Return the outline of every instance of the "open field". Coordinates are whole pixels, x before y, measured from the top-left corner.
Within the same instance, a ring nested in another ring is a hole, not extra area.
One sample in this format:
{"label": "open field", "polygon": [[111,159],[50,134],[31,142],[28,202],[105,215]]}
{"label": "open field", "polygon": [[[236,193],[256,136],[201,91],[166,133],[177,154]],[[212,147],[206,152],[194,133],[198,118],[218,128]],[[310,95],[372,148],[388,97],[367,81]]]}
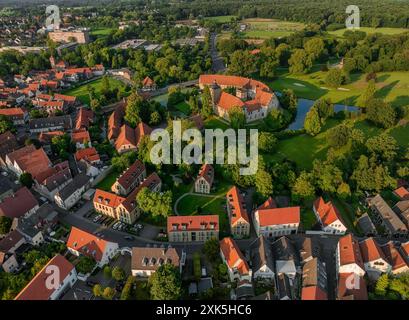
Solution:
{"label": "open field", "polygon": [[248,26],[246,30],[243,33],[245,38],[258,38],[265,39],[273,37],[282,37],[290,35],[295,32],[304,29],[304,24],[295,22],[284,21],[273,19],[261,19],[253,18],[251,19],[245,19],[241,22]]}
{"label": "open field", "polygon": [[[319,66],[314,66],[311,73],[299,75],[290,74],[287,69],[283,69],[279,70],[277,78],[269,81],[264,80],[274,91],[281,91],[285,89],[293,89],[298,98],[302,98],[314,100],[321,98],[330,98],[333,103],[337,103],[349,105],[356,105],[358,98],[362,93],[367,85],[365,78],[365,74],[350,74],[351,79],[350,83],[341,86],[345,90],[339,90],[335,88],[330,88],[325,85],[325,79],[327,72],[321,71]],[[409,104],[409,72],[382,72],[377,74],[378,79],[376,85],[378,91],[376,96],[390,102],[395,106],[401,106]]]}
{"label": "open field", "polygon": [[206,17],[203,19],[218,23],[230,23],[232,18],[236,18],[237,17],[232,15],[229,15],[225,16],[220,16]]}
{"label": "open field", "polygon": [[[64,94],[75,96],[82,102],[89,105],[90,101],[88,92],[87,88],[90,84],[95,90],[96,95],[99,96],[101,90],[102,82],[102,78],[98,78],[100,79],[95,80],[83,85],[64,91]],[[123,86],[122,82],[116,79],[110,77],[109,79],[111,87],[112,88],[118,88],[122,86]]]}
{"label": "open field", "polygon": [[[364,32],[368,34],[380,33],[388,35],[401,34],[399,33],[409,32],[409,29],[401,28],[376,28],[366,27],[362,27],[358,30]],[[344,29],[340,29],[335,31],[329,31],[328,33],[337,37],[342,38],[344,38],[343,37],[344,32],[348,30],[345,27]]]}
{"label": "open field", "polygon": [[91,30],[90,34],[93,36],[98,37],[96,38],[104,37],[108,36],[111,32],[112,31],[117,29],[114,28],[101,28],[97,29]]}
{"label": "open field", "polygon": [[111,191],[111,187],[115,182],[118,177],[119,177],[120,173],[116,172],[118,171],[114,171],[112,172],[95,187],[97,188],[106,191]]}

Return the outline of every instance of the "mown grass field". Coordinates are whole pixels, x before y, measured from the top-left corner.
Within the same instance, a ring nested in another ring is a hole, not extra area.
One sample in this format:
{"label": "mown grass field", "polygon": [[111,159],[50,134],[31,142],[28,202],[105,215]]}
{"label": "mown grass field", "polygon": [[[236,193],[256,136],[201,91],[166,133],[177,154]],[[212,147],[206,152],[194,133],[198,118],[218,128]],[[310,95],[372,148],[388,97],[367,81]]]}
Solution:
{"label": "mown grass field", "polygon": [[100,28],[92,30],[91,30],[90,34],[95,37],[99,38],[103,37],[107,37],[113,30],[117,30],[114,28]]}
{"label": "mown grass field", "polygon": [[[358,30],[369,34],[380,33],[388,35],[392,35],[399,34],[406,32],[409,32],[409,29],[401,28],[376,28],[366,27],[362,27]],[[343,28],[345,29],[341,29],[334,31],[329,31],[328,33],[335,36],[339,38],[343,38],[343,33],[349,29]]]}
{"label": "mown grass field", "polygon": [[220,16],[206,17],[203,19],[218,23],[229,23],[234,18],[236,18],[237,17],[232,15],[229,15],[225,16]]}
{"label": "mown grass field", "polygon": [[[358,99],[365,89],[367,85],[365,74],[358,73],[350,75],[350,83],[341,86],[342,89],[328,87],[325,83],[325,79],[327,72],[320,70],[320,66],[315,65],[311,73],[299,75],[290,74],[287,69],[280,69],[275,80],[265,81],[274,91],[281,91],[285,89],[292,89],[298,97],[307,99],[316,100],[320,98],[330,98],[333,103],[337,103],[351,105],[356,105]],[[377,90],[376,97],[384,99],[396,106],[401,106],[409,104],[409,72],[382,72],[377,74],[378,78],[376,84]]]}
{"label": "mown grass field", "polygon": [[252,38],[267,39],[273,37],[282,37],[290,35],[295,32],[303,29],[305,25],[302,23],[293,22],[285,21],[274,19],[267,19],[256,18],[252,19],[245,19],[241,22],[248,26],[247,28],[243,33],[245,38]]}
{"label": "mown grass field", "polygon": [[[99,96],[101,90],[102,84],[102,78],[98,79],[90,82],[68,90],[64,91],[64,94],[74,96],[76,96],[82,103],[89,104],[90,102],[89,96],[87,88],[90,84],[95,90],[96,95]],[[122,82],[116,79],[110,77],[109,80],[111,88],[118,88],[122,86],[123,86]]]}

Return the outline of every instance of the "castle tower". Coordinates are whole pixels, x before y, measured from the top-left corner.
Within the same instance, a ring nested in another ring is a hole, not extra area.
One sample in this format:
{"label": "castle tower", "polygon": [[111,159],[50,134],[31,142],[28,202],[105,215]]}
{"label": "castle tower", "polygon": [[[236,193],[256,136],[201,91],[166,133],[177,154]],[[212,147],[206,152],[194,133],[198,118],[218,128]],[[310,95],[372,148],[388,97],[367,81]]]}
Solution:
{"label": "castle tower", "polygon": [[221,93],[222,92],[221,88],[217,83],[215,80],[209,87],[211,96],[212,98],[212,102],[214,111],[216,111],[217,107],[217,104],[220,99]]}

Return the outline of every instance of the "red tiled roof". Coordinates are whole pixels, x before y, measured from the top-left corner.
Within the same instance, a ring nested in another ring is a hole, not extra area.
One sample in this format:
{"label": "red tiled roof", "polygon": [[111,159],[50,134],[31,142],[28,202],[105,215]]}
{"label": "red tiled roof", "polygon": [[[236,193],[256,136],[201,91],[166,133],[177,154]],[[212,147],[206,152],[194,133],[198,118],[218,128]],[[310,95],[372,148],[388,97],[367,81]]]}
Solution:
{"label": "red tiled roof", "polygon": [[7,155],[9,159],[10,159],[12,163],[16,162],[21,169],[21,170],[25,172],[29,172],[34,179],[40,172],[47,170],[51,166],[51,162],[46,154],[42,148],[37,149],[32,145],[24,147],[13,152]]}
{"label": "red tiled roof", "polygon": [[213,74],[209,75],[201,75],[199,78],[199,83],[205,85],[210,85],[215,82],[220,85],[230,87],[240,87],[238,88],[250,87],[255,89],[258,88],[263,90],[270,91],[269,87],[263,83],[259,81],[243,77]]}
{"label": "red tiled roof", "polygon": [[233,186],[228,192],[226,196],[228,200],[231,210],[232,214],[231,221],[231,225],[234,225],[240,218],[244,219],[247,223],[249,223],[249,219],[245,205],[244,200],[239,190],[236,186]]}
{"label": "red tiled roof", "polygon": [[327,226],[338,220],[342,222],[344,224],[342,219],[338,211],[338,210],[330,201],[326,203],[325,202],[322,197],[319,197],[314,203],[314,207],[315,209],[318,213],[323,225]]}
{"label": "red tiled roof", "polygon": [[76,102],[77,98],[78,97],[66,95],[56,93],[53,98],[56,100],[61,100],[67,102],[72,102],[70,103]]}
{"label": "red tiled roof", "polygon": [[383,251],[381,249],[374,239],[372,237],[364,240],[365,241],[360,242],[360,249],[361,253],[364,263],[370,262],[373,261],[380,259],[387,261]]}
{"label": "red tiled roof", "polygon": [[85,130],[81,129],[82,130],[77,130],[72,132],[71,137],[71,138],[74,143],[84,143],[84,141],[89,142],[90,140],[90,136],[88,131],[84,129]]}
{"label": "red tiled roof", "polygon": [[24,112],[22,108],[3,108],[5,109],[0,109],[0,115],[3,115],[9,117],[22,117],[24,116]]}
{"label": "red tiled roof", "polygon": [[395,246],[393,242],[391,241],[390,241],[381,247],[386,257],[388,262],[392,265],[392,270],[396,270],[406,266],[408,266],[407,262]]}
{"label": "red tiled roof", "polygon": [[220,248],[223,255],[229,268],[237,268],[238,272],[242,275],[249,274],[249,267],[243,255],[237,245],[235,241],[230,237],[226,237],[220,241]]}
{"label": "red tiled roof", "polygon": [[155,84],[155,82],[149,77],[147,77],[143,80],[142,85],[145,86],[151,86]]}
{"label": "red tiled roof", "polygon": [[[198,215],[196,216],[171,216],[167,218],[167,229],[168,233],[172,232],[181,231],[193,231],[208,230],[212,230],[219,231],[219,215]],[[182,226],[186,226],[186,229],[183,229]],[[201,227],[204,226],[204,229]]]}
{"label": "red tiled roof", "polygon": [[402,187],[399,188],[395,190],[394,191],[395,194],[402,199],[409,199],[409,192],[406,188],[402,186]]}
{"label": "red tiled roof", "polygon": [[47,266],[57,266],[59,271],[59,275],[60,285],[74,269],[74,266],[66,259],[61,255],[58,254],[47,263],[41,270],[27,285],[16,297],[15,300],[49,300],[49,299],[56,289],[51,289],[47,288],[46,284],[47,278],[51,275],[47,271]]}
{"label": "red tiled roof", "polygon": [[277,208],[277,206],[273,198],[271,197],[269,197],[263,204],[259,206],[257,210],[268,209],[272,209]]}
{"label": "red tiled roof", "polygon": [[237,107],[242,107],[244,106],[244,102],[240,99],[237,97],[233,95],[223,91],[221,93],[219,101],[217,103],[218,106],[226,110],[229,110],[230,108]]}
{"label": "red tiled roof", "polygon": [[5,198],[0,205],[0,216],[5,216],[11,218],[19,218],[25,214],[36,206],[38,206],[38,202],[31,192],[25,187],[23,187],[10,196]]}
{"label": "red tiled roof", "polygon": [[108,207],[114,208],[114,209],[118,207],[124,200],[125,202],[125,198],[112,193],[108,192],[98,189],[96,189],[93,200],[94,204],[98,204],[98,203]]}
{"label": "red tiled roof", "polygon": [[274,225],[289,224],[300,224],[300,207],[296,207],[278,208],[268,209],[264,209],[258,210],[259,222],[261,227]]}
{"label": "red tiled roof", "polygon": [[76,151],[75,156],[76,161],[85,160],[91,162],[95,161],[99,161],[100,159],[99,155],[97,151],[94,147],[90,147],[90,148],[81,149]]}
{"label": "red tiled roof", "polygon": [[76,119],[75,129],[87,128],[90,126],[90,122],[92,122],[94,117],[94,114],[92,110],[86,109],[82,107],[81,107],[78,112]]}
{"label": "red tiled roof", "polygon": [[250,54],[255,55],[259,54],[261,51],[260,49],[254,49],[250,51]]}
{"label": "red tiled roof", "polygon": [[94,235],[82,230],[75,227],[72,227],[69,237],[67,241],[67,248],[77,251],[86,256],[93,257],[96,261],[100,262],[102,258],[107,246],[109,242],[103,239],[99,238]]}
{"label": "red tiled roof", "polygon": [[302,289],[301,300],[328,300],[327,294],[321,288],[317,286],[311,286],[307,287],[303,287]]}
{"label": "red tiled roof", "polygon": [[134,182],[134,180],[142,174],[146,170],[145,166],[140,160],[136,160],[118,179],[117,182],[121,185],[126,189],[128,189],[130,185]]}
{"label": "red tiled roof", "polygon": [[366,284],[365,280],[363,277],[359,277],[359,284],[358,284],[351,289],[347,288],[347,283],[350,283],[350,278],[348,277],[352,277],[355,275],[352,273],[340,273],[339,275],[338,288],[338,299],[343,299],[351,297],[355,300],[368,300],[368,296]]}
{"label": "red tiled roof", "polygon": [[120,106],[116,108],[109,118],[108,123],[108,138],[109,140],[116,139],[118,136],[120,132],[122,120],[124,116],[125,112],[125,104],[121,104]]}
{"label": "red tiled roof", "polygon": [[63,131],[50,131],[48,132],[41,132],[39,136],[39,141],[43,143],[50,143],[53,137],[65,135]]}
{"label": "red tiled roof", "polygon": [[344,236],[339,239],[339,245],[340,265],[346,265],[355,263],[363,269],[364,269],[364,266],[362,257],[359,244],[357,240],[350,234]]}
{"label": "red tiled roof", "polygon": [[139,144],[143,136],[148,135],[152,132],[152,130],[149,126],[142,122],[137,125],[136,129],[134,129],[127,125],[126,124],[121,127],[118,137],[115,142],[115,147],[118,151],[122,146],[127,145],[131,145],[136,148]]}
{"label": "red tiled roof", "polygon": [[401,247],[402,250],[406,257],[409,258],[409,241],[407,242],[402,244]]}
{"label": "red tiled roof", "polygon": [[212,185],[214,178],[214,171],[213,167],[209,164],[205,163],[206,164],[203,164],[199,172],[199,174],[197,178],[198,179],[202,177],[203,178],[211,185]]}

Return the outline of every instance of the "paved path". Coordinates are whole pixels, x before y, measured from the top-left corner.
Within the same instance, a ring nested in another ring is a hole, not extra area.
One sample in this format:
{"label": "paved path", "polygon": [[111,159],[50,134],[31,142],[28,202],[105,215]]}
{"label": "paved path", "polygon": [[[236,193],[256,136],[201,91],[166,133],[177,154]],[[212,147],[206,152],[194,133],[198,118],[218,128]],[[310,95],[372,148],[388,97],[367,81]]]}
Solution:
{"label": "paved path", "polygon": [[224,72],[226,69],[223,57],[222,58],[217,50],[217,34],[213,32],[210,36],[210,43],[211,49],[210,49],[212,61],[212,71],[215,73]]}

